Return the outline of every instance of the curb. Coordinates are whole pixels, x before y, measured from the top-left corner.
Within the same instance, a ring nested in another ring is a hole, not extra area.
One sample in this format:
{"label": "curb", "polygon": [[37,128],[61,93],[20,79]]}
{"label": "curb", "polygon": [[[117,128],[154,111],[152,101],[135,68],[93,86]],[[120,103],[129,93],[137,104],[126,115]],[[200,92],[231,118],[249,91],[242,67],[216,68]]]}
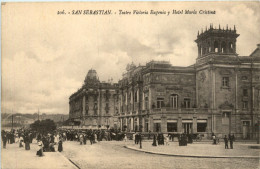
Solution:
{"label": "curb", "polygon": [[57,152],[59,155],[65,159],[67,160],[65,161],[68,161],[75,169],[79,169],[81,168],[70,159],[64,156],[59,152]]}
{"label": "curb", "polygon": [[150,154],[162,155],[167,156],[183,157],[198,158],[242,158],[255,159],[259,159],[260,157],[256,156],[208,156],[192,155],[184,155],[176,154],[164,153],[149,151],[144,150],[130,147],[126,146],[123,146],[124,148],[140,152],[142,152]]}

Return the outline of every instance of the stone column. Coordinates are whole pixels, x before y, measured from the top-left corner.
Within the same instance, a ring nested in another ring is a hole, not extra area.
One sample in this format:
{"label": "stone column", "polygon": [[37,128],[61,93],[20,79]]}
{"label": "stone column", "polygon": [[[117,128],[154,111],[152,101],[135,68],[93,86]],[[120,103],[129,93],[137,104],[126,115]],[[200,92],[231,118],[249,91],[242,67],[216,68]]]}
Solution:
{"label": "stone column", "polygon": [[[135,117],[137,118],[137,126],[138,126],[137,130],[139,131],[140,130],[140,126],[139,121],[140,123],[139,117]],[[140,118],[141,118],[141,117],[140,116]]]}
{"label": "stone column", "polygon": [[197,117],[195,115],[193,118],[192,132],[193,133],[197,133]]}
{"label": "stone column", "polygon": [[143,125],[142,132],[146,131],[145,130],[145,117],[142,117],[142,127]]}
{"label": "stone column", "polygon": [[149,125],[148,123],[149,126],[148,127],[150,131],[154,132],[154,127],[153,118],[151,117],[149,117]]}
{"label": "stone column", "polygon": [[182,132],[182,117],[179,117],[177,123],[177,132]]}
{"label": "stone column", "polygon": [[84,126],[85,124],[85,119],[86,105],[86,97],[84,94],[82,101],[83,108],[82,111],[82,120]]}
{"label": "stone column", "polygon": [[124,119],[120,118],[120,128],[122,131],[123,127],[123,120]]}
{"label": "stone column", "polygon": [[134,118],[132,116],[131,121],[131,131],[135,130],[134,129]]}
{"label": "stone column", "polygon": [[166,116],[162,116],[161,119],[161,131],[163,132],[167,132],[167,117]]}
{"label": "stone column", "polygon": [[128,118],[125,118],[126,124],[125,125],[127,126],[126,131],[128,131]]}

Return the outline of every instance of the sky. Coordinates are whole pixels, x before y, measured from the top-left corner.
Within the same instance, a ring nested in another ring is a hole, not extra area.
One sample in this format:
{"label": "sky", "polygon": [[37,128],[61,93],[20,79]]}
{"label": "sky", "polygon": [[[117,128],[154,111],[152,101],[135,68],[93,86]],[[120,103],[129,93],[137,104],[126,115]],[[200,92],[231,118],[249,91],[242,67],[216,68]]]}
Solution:
{"label": "sky", "polygon": [[[232,28],[236,25],[237,31],[240,35],[237,40],[237,53],[241,56],[248,56],[256,49],[256,45],[260,43],[260,2],[254,2],[151,2],[136,2],[78,3],[52,3],[7,3],[2,6],[2,91],[1,104],[2,110],[10,110],[21,113],[35,113],[39,109],[41,113],[56,113],[69,114],[69,97],[81,87],[89,69],[95,69],[101,81],[106,81],[111,77],[115,83],[121,79],[127,65],[132,62],[137,65],[143,65],[152,60],[163,60],[168,61],[175,66],[188,66],[196,62],[197,52],[196,39],[198,31],[205,30],[211,23],[218,28],[219,24],[222,28],[228,26]],[[138,10],[161,10],[170,11],[175,10],[215,10],[217,14],[176,15],[119,15],[119,10],[127,11]],[[86,10],[113,10],[113,15],[67,15],[70,10]],[[57,15],[57,11],[65,10],[66,15]]]}

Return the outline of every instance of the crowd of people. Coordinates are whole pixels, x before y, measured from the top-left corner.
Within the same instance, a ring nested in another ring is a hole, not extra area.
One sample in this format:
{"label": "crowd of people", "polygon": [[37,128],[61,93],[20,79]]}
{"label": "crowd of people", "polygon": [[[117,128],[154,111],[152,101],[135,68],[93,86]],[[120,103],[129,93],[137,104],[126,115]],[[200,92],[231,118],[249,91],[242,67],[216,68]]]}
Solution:
{"label": "crowd of people", "polygon": [[[17,130],[6,131],[2,130],[1,135],[2,136],[3,148],[6,148],[7,143],[9,144],[18,143],[20,148],[25,148],[25,150],[30,150],[30,145],[33,141],[34,138],[37,142],[38,146],[38,149],[35,155],[42,156],[45,154],[42,152],[55,152],[56,150],[60,152],[63,151],[63,141],[77,141],[81,145],[86,145],[88,139],[90,145],[94,144],[103,140],[108,141],[114,140],[118,141],[122,140],[127,141],[128,138],[133,139],[135,144],[140,144],[140,148],[143,137],[142,132],[135,133],[129,136],[128,134],[119,130],[102,130],[100,129],[96,130],[86,129],[82,130],[70,129],[59,129],[51,132],[45,133],[39,133],[35,131],[31,131],[30,129],[24,130],[26,129],[21,129]],[[185,146],[189,143],[193,143],[193,138],[191,134],[185,134],[185,133],[177,135],[170,134],[156,133],[151,134],[149,131],[148,140],[153,134],[153,139],[152,146],[163,145],[169,145],[169,140],[173,141],[174,137],[178,137],[179,146]],[[225,134],[224,141],[225,145],[225,149],[228,149],[228,142],[230,142],[230,148],[233,149],[233,143],[235,139],[234,135],[229,134],[228,138]],[[213,144],[216,144],[217,140],[216,136],[212,134]]]}

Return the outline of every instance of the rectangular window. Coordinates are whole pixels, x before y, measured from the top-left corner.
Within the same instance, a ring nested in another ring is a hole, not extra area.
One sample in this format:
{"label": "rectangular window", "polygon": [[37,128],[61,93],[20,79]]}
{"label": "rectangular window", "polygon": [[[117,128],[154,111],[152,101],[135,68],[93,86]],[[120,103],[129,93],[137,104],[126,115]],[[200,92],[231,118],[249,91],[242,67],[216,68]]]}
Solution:
{"label": "rectangular window", "polygon": [[167,132],[177,132],[177,123],[167,123]]}
{"label": "rectangular window", "polygon": [[222,86],[225,87],[229,87],[229,77],[223,77],[222,80]]}
{"label": "rectangular window", "polygon": [[145,97],[145,110],[148,110],[149,108],[149,106],[148,97]]}
{"label": "rectangular window", "polygon": [[172,94],[170,98],[171,102],[172,109],[173,108],[178,108],[178,95],[176,94]]}
{"label": "rectangular window", "polygon": [[135,91],[134,96],[134,102],[135,102],[139,101],[137,99],[137,91]]}
{"label": "rectangular window", "polygon": [[247,89],[243,89],[243,96],[248,96],[248,90]]}
{"label": "rectangular window", "polygon": [[222,124],[225,125],[229,125],[230,113],[231,112],[223,112],[222,117]]}
{"label": "rectangular window", "polygon": [[157,108],[165,107],[164,106],[164,98],[157,98]]}
{"label": "rectangular window", "polygon": [[248,109],[248,101],[243,101],[243,109]]}
{"label": "rectangular window", "polygon": [[208,123],[203,122],[205,123],[197,123],[197,132],[206,132],[207,124]]}
{"label": "rectangular window", "polygon": [[157,132],[161,132],[161,123],[154,123],[154,131]]}
{"label": "rectangular window", "polygon": [[189,98],[185,98],[184,101],[184,108],[190,108],[190,99]]}

